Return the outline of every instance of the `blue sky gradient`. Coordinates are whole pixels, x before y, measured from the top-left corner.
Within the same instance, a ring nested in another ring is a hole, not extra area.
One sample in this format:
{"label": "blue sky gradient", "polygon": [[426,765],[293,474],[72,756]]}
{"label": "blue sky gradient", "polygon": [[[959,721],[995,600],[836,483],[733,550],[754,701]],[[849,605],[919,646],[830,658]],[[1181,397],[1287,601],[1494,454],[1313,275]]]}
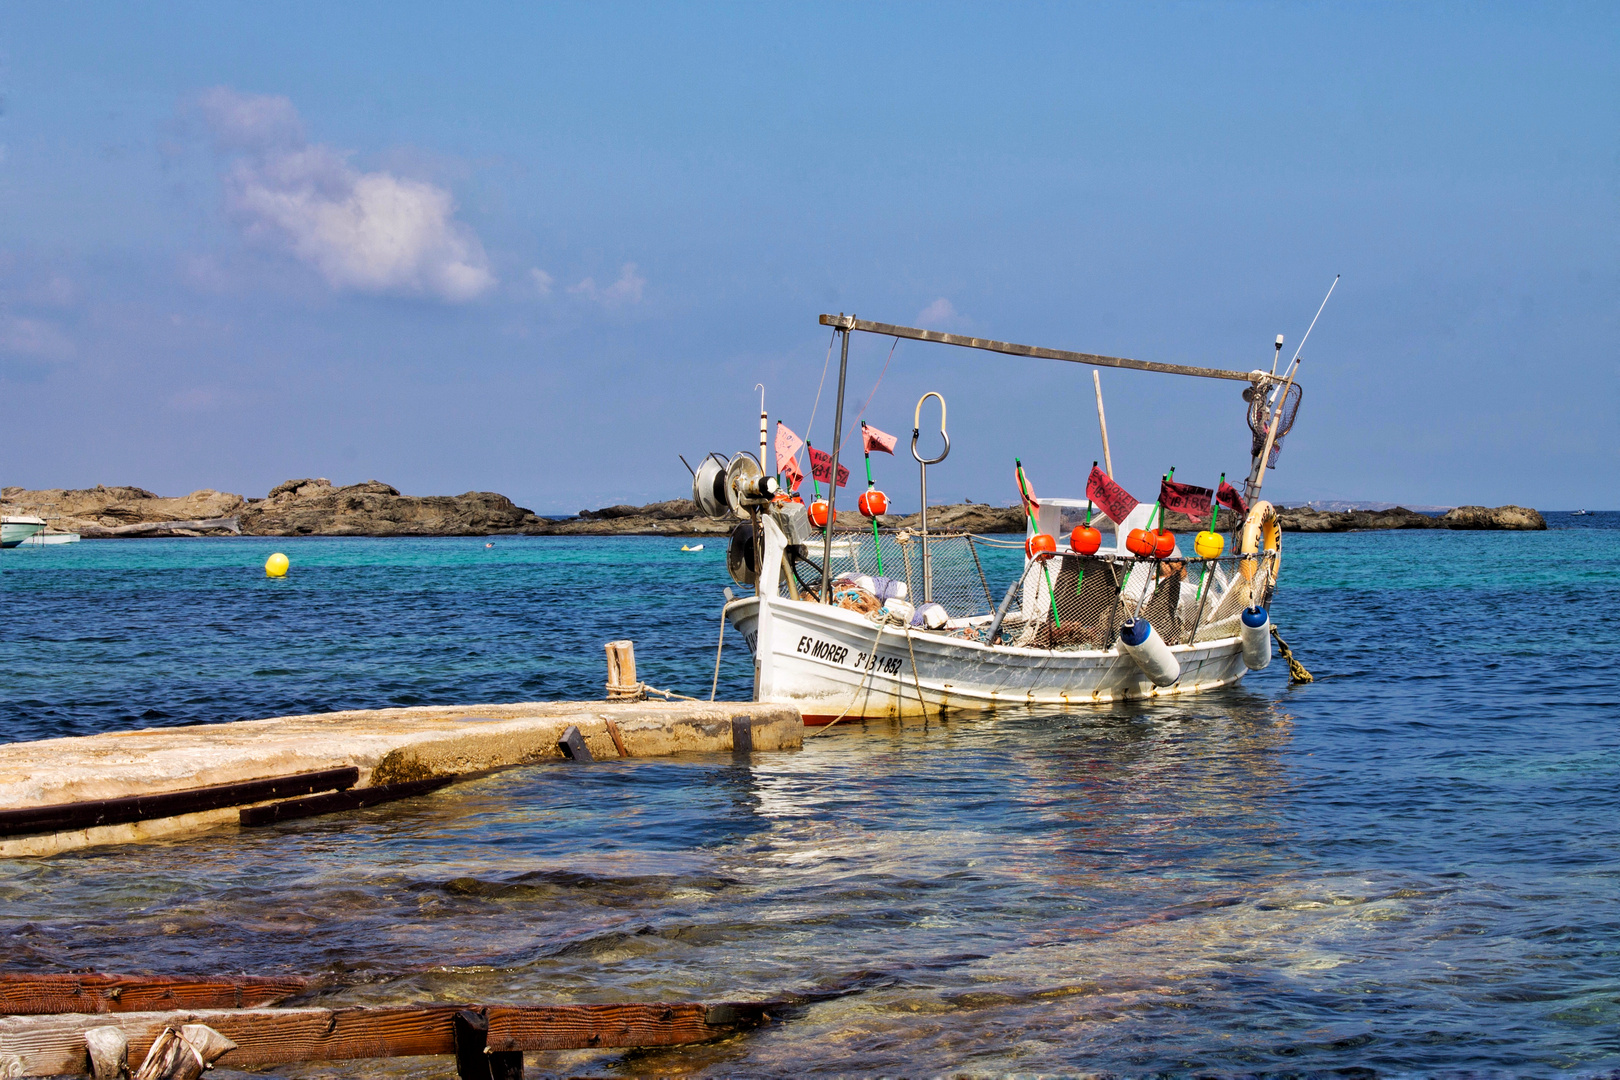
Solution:
{"label": "blue sky gradient", "polygon": [[[1616,506],[1620,243],[1620,9],[1612,5],[1131,5],[499,6],[211,4],[153,7],[9,5],[0,12],[0,388],[7,420],[0,483],[35,487],[130,483],[173,494],[205,486],[258,496],[286,477],[380,478],[414,494],[496,489],[543,513],[678,496],[690,486],[676,454],[750,447],[762,381],[769,410],[804,436],[828,344],[823,310],[1095,353],[1246,369],[1268,362],[1277,332],[1295,344],[1336,272],[1345,276],[1306,349],[1304,409],[1267,488],[1275,497]],[[904,434],[919,394],[936,388],[949,399],[953,453],[929,478],[934,499],[1012,502],[1015,455],[1044,494],[1077,493],[1099,447],[1088,369],[902,342],[866,415],[882,429]],[[1117,478],[1143,498],[1166,468],[1202,484],[1248,463],[1239,385],[1104,370]],[[856,337],[848,391],[856,406],[871,393],[891,342]],[[876,465],[897,506],[915,507],[916,467],[906,457]],[[831,442],[831,378],[811,438]]]}

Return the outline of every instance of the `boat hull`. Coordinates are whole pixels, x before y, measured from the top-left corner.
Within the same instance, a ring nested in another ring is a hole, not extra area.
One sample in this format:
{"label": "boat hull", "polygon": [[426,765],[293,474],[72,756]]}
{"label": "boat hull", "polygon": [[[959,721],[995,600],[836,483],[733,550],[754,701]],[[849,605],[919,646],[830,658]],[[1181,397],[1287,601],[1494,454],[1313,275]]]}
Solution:
{"label": "boat hull", "polygon": [[41,519],[11,518],[0,522],[0,548],[14,548],[44,529],[46,523]]}
{"label": "boat hull", "polygon": [[999,646],[896,626],[879,627],[853,611],[809,602],[775,598],[750,597],[727,604],[725,616],[747,641],[755,662],[755,701],[798,706],[808,725],[826,724],[840,717],[901,717],[936,713],[944,709],[978,710],[1015,706],[1062,706],[1194,694],[1233,684],[1247,673],[1238,636],[1171,647],[1181,666],[1182,676],[1168,687],[1155,686],[1129,656],[1118,650],[1058,651]]}

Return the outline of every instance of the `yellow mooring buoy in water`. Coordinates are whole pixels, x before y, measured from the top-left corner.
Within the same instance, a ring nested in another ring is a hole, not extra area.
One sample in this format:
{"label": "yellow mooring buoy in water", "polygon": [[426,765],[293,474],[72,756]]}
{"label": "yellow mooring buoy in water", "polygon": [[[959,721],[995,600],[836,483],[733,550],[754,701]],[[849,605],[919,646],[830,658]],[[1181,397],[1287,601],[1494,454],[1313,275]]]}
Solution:
{"label": "yellow mooring buoy in water", "polygon": [[266,575],[270,577],[285,577],[289,568],[289,560],[285,554],[278,552],[271,555],[267,560],[264,567]]}

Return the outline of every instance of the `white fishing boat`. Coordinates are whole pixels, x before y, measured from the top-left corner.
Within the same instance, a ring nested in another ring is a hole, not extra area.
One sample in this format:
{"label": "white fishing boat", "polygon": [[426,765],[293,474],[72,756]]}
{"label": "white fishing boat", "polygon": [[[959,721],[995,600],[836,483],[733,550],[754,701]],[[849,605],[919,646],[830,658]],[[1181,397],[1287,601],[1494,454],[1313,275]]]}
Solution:
{"label": "white fishing boat", "polygon": [[81,534],[66,532],[39,532],[23,540],[20,546],[29,547],[55,546],[81,542]]}
{"label": "white fishing boat", "polygon": [[47,523],[39,517],[28,515],[0,516],[0,548],[15,548],[42,531]]}
{"label": "white fishing boat", "polygon": [[[1241,518],[1231,513],[1231,552],[1201,531],[1191,552],[1167,532],[1148,532],[1155,506],[1139,505],[1112,522],[1092,499],[1025,499],[1028,521],[1023,540],[927,531],[927,470],[950,452],[940,403],[945,452],[930,460],[917,452],[922,401],[913,428],[912,453],[920,463],[923,512],[917,530],[839,529],[835,505],[812,507],[830,527],[814,528],[802,502],[783,494],[777,477],[764,473],[766,418],[762,409],[759,454],[710,455],[694,473],[694,499],[705,513],[747,519],[732,532],[727,569],[754,595],[728,597],[723,616],[745,639],[754,659],[754,700],[796,706],[812,726],[850,717],[891,717],[1018,705],[1058,706],[1199,693],[1235,683],[1271,661],[1270,607],[1279,574],[1281,529],[1274,507],[1255,497],[1299,406],[1298,355],[1280,374],[1274,359],[1271,372],[1188,367],[1017,345],[823,314],[842,340],[832,471],[837,472],[849,335],[858,331],[1014,355],[1242,382],[1251,431],[1251,466]],[[1005,548],[1022,549],[1000,603],[986,563],[1015,566]],[[1142,553],[1142,536],[1152,536],[1151,553]],[[1086,521],[1106,533],[1082,533]],[[1107,457],[1099,382],[1098,407]]]}

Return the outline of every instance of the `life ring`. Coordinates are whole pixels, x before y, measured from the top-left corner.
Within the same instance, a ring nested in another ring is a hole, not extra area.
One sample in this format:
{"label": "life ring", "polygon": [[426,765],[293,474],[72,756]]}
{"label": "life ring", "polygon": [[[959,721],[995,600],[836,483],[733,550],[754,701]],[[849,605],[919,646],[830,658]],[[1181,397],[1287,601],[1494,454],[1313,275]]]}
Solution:
{"label": "life ring", "polygon": [[1241,529],[1239,541],[1239,556],[1250,556],[1261,552],[1270,553],[1263,572],[1257,574],[1259,560],[1247,559],[1240,562],[1240,569],[1245,579],[1252,582],[1252,605],[1269,607],[1280,567],[1281,524],[1276,509],[1269,501],[1259,500],[1250,507]]}

